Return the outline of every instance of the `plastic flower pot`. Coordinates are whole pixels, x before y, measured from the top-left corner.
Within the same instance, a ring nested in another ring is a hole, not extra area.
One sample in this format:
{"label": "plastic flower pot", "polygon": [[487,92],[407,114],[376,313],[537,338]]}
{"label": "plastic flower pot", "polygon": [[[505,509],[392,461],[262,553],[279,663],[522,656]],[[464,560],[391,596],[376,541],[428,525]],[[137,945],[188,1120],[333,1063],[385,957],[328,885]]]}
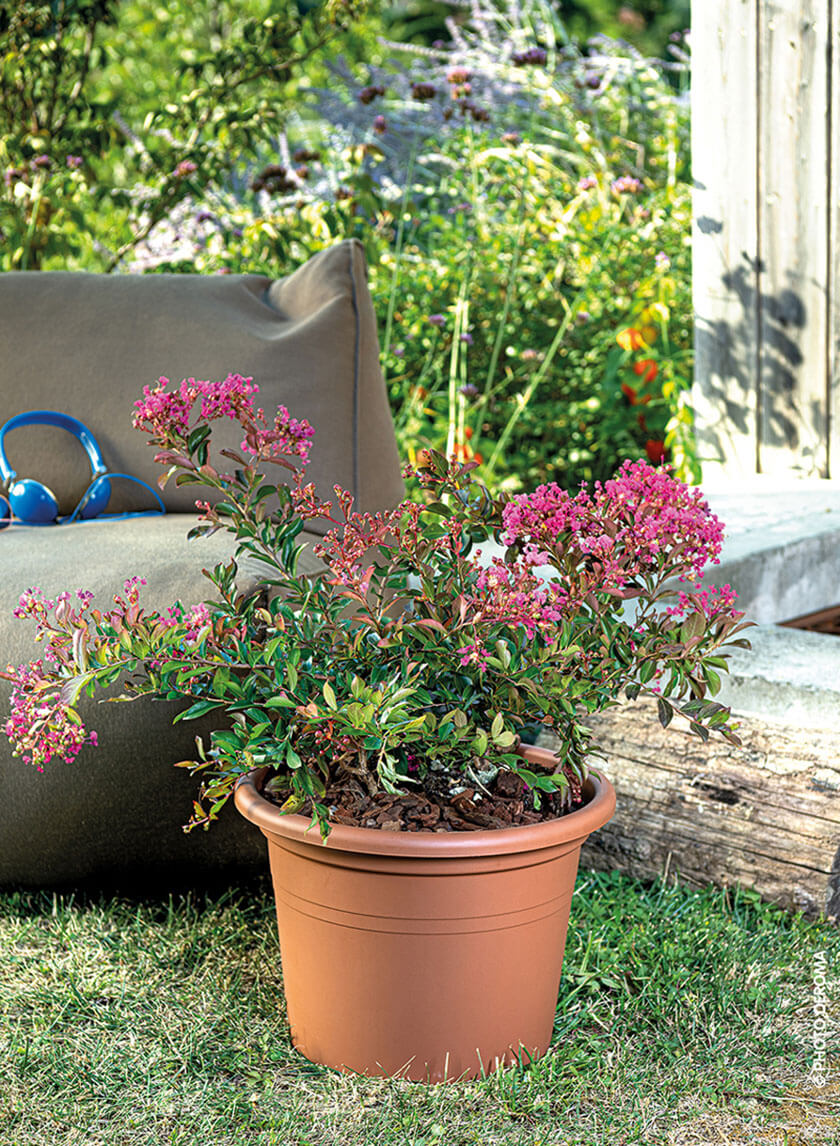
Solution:
{"label": "plastic flower pot", "polygon": [[[565,816],[534,825],[472,832],[399,832],[335,825],[324,843],[307,816],[285,815],[258,792],[266,770],[259,770],[240,781],[234,796],[239,811],[267,837],[276,904],[285,994],[293,1044],[308,1060],[345,1071],[434,1082],[476,1077],[509,1063],[530,1061],[547,1052],[552,1031],[572,895],[582,842],[611,818],[616,804],[613,786],[595,772],[584,785],[584,805]],[[545,749],[523,748],[527,758],[552,757]]]}

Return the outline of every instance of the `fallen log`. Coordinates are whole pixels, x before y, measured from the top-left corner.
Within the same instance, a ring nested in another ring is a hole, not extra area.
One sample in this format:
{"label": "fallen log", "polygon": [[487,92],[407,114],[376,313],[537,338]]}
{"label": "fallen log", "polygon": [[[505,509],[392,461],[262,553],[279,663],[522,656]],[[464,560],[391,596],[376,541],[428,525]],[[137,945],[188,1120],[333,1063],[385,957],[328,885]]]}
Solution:
{"label": "fallen log", "polygon": [[[604,759],[594,761],[616,786],[618,805],[614,819],[592,836],[584,847],[580,863],[599,870],[619,869],[641,879],[671,873],[692,885],[742,886],[755,889],[764,899],[811,916],[824,915],[836,923],[840,920],[840,731],[833,729],[804,729],[752,717],[739,717],[740,749],[715,736],[706,743],[688,731],[688,722],[676,717],[667,730],[659,725],[654,701],[640,700],[592,718],[593,735]],[[550,734],[542,734],[539,742],[550,747]]]}

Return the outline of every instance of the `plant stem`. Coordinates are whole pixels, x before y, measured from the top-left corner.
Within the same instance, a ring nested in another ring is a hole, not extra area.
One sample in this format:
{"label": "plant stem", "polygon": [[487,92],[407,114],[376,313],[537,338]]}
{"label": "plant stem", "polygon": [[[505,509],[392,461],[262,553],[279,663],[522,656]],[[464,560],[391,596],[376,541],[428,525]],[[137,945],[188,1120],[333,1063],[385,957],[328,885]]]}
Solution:
{"label": "plant stem", "polygon": [[27,270],[33,241],[35,236],[45,180],[46,176],[40,175],[36,179],[29,223],[24,241],[21,258],[20,270]]}
{"label": "plant stem", "polygon": [[446,455],[450,458],[454,453],[458,400],[458,370],[461,347],[460,336],[466,325],[466,318],[469,308],[468,298],[472,277],[472,253],[470,250],[464,276],[461,283],[456,304],[449,368],[448,423]]}
{"label": "plant stem", "polygon": [[525,193],[527,183],[523,183],[520,194],[520,200],[517,230],[510,270],[505,285],[505,294],[504,303],[498,325],[485,384],[485,395],[488,394],[494,379],[504,337],[505,327],[512,303],[523,238],[526,225],[525,215],[526,197]]}
{"label": "plant stem", "polygon": [[514,428],[520,417],[528,405],[534,393],[548,371],[575,312],[579,301],[585,293],[586,287],[581,287],[570,304],[560,297],[561,302],[566,312],[540,368],[534,373],[525,390],[518,398],[516,407],[504,428],[489,460],[485,472],[488,478],[493,474],[498,460],[512,434]]}
{"label": "plant stem", "polygon": [[405,215],[412,183],[416,149],[413,147],[409,156],[404,191],[400,204],[395,249],[395,259],[391,282],[391,286],[386,316],[385,329],[382,348],[383,380],[387,382],[387,363],[390,346],[399,277],[400,273],[405,223]]}

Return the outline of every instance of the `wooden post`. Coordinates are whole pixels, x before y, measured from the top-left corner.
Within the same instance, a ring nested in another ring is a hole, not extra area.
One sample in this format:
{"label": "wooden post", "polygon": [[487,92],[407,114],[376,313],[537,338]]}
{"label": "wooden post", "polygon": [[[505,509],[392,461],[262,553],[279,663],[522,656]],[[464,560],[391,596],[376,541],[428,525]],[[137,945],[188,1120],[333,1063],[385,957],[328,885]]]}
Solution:
{"label": "wooden post", "polygon": [[830,103],[827,123],[830,155],[829,180],[829,217],[828,350],[829,472],[835,479],[840,477],[840,135],[840,42],[840,0],[832,0],[830,9],[829,82]]}
{"label": "wooden post", "polygon": [[757,459],[758,331],[757,214],[755,204],[757,177],[757,101],[755,0],[695,0],[691,36],[692,61],[692,159],[694,186],[693,207],[693,281],[695,320],[696,383],[693,396],[700,457],[706,474],[709,464],[726,464],[730,473],[739,476],[755,472]]}
{"label": "wooden post", "polygon": [[840,479],[840,276],[837,130],[840,125],[839,0],[695,0],[693,25],[692,140],[695,189],[694,248],[694,295],[696,318],[696,374],[694,401],[705,478],[719,470],[729,478],[755,473]]}

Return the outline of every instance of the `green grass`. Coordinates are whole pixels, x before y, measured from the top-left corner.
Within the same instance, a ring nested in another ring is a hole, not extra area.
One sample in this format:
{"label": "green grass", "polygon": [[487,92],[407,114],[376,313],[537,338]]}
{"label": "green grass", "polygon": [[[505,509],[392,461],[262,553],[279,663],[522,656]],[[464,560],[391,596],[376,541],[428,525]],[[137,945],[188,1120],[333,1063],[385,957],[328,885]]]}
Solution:
{"label": "green grass", "polygon": [[363,1146],[567,1146],[740,1143],[815,1146],[840,1139],[840,1120],[833,1112],[840,1076],[818,1088],[809,1077],[814,953],[825,952],[836,998],[840,968],[840,932],[760,904],[751,894],[698,891],[660,882],[648,886],[619,875],[580,873],[552,1048],[547,1057],[527,1070],[513,1069],[479,1082],[430,1087],[340,1074],[311,1065],[291,1050],[283,1007],[279,959],[269,885],[213,897],[182,897],[162,903],[11,893],[0,898],[0,1142],[4,1146],[159,1146]]}

